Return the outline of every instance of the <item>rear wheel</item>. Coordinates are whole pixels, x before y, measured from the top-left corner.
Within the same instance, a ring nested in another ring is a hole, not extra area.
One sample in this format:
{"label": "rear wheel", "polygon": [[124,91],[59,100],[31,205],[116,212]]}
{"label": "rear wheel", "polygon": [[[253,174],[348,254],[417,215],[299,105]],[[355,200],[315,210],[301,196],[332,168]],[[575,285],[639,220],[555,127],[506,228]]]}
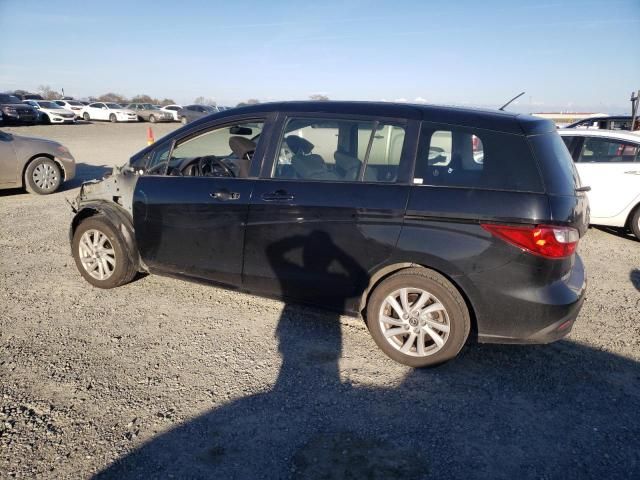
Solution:
{"label": "rear wheel", "polygon": [[464,345],[470,330],[470,315],[464,300],[456,288],[444,277],[436,272],[420,268],[409,268],[401,271],[387,278],[376,287],[367,304],[367,325],[375,342],[389,357],[398,362],[413,367],[421,367],[439,364],[455,357]]}
{"label": "rear wheel", "polygon": [[87,219],[80,224],[74,233],[72,243],[72,251],[76,265],[80,273],[88,282],[97,287],[106,289],[120,286],[129,282],[133,279],[137,271],[137,265],[131,261],[132,255],[127,250],[127,246],[116,228],[104,216],[98,215]]}
{"label": "rear wheel", "polygon": [[630,225],[631,230],[638,240],[640,240],[640,205],[638,206],[637,206],[634,213],[631,218]]}
{"label": "rear wheel", "polygon": [[110,114],[109,119],[110,122],[112,123],[116,123],[117,121],[116,115],[114,114]]}
{"label": "rear wheel", "polygon": [[154,115],[150,115],[149,119],[150,123],[156,123],[156,119]]}
{"label": "rear wheel", "polygon": [[90,121],[90,116],[88,112],[84,112],[82,116],[85,121]]}
{"label": "rear wheel", "polygon": [[38,157],[30,162],[25,172],[24,183],[28,192],[43,195],[55,192],[60,186],[62,182],[62,173],[60,168],[56,162],[47,157]]}

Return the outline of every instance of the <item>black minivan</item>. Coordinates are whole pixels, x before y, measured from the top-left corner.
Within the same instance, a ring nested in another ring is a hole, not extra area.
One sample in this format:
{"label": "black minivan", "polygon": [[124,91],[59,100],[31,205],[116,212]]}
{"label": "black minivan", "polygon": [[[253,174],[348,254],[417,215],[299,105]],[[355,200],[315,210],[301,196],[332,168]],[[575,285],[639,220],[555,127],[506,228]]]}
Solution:
{"label": "black minivan", "polygon": [[70,233],[72,252],[81,275],[95,287],[110,288],[129,282],[139,270],[210,283],[363,316],[377,345],[393,360],[416,367],[440,363],[456,356],[468,338],[497,343],[547,343],[561,338],[569,332],[582,304],[586,284],[584,267],[575,249],[588,224],[588,202],[568,152],[553,123],[542,119],[502,112],[432,106],[359,102],[285,102],[250,106],[210,115],[179,129],[138,153],[103,180],[84,184],[77,199]]}

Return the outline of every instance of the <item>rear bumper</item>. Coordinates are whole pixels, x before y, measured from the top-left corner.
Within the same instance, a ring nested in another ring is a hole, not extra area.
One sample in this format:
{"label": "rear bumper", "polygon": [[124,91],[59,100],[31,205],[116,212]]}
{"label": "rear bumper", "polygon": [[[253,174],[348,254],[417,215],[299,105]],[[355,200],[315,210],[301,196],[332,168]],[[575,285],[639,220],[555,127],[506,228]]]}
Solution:
{"label": "rear bumper", "polygon": [[476,312],[478,327],[478,341],[486,343],[508,343],[541,344],[557,341],[569,334],[582,306],[586,289],[586,277],[583,262],[577,254],[571,269],[562,279],[546,284],[538,284],[539,279],[536,275],[543,276],[543,272],[532,272],[532,278],[537,280],[528,285],[509,281],[510,277],[503,267],[491,275],[499,275],[499,279],[491,278],[488,282],[475,278],[475,285],[478,291],[477,304]]}

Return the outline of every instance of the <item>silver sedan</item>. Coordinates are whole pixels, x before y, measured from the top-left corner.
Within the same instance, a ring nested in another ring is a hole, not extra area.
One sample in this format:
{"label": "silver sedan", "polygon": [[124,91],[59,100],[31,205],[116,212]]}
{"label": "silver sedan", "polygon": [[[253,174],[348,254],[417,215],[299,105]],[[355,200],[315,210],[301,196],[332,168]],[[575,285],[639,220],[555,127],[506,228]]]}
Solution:
{"label": "silver sedan", "polygon": [[13,188],[24,188],[31,193],[42,194],[49,194],[55,192],[64,182],[72,179],[75,175],[76,165],[75,160],[67,148],[59,143],[51,140],[27,137],[7,133],[0,130],[0,189]]}

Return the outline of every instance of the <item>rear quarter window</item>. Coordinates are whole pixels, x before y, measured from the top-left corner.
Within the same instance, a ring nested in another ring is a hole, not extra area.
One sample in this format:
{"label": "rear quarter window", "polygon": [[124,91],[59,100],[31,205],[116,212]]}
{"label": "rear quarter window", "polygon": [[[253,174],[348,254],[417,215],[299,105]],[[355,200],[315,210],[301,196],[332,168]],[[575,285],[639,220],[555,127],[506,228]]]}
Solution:
{"label": "rear quarter window", "polygon": [[437,126],[424,122],[414,175],[414,184],[498,190],[540,192],[544,190],[538,167],[527,140],[524,136],[470,128],[446,126]]}
{"label": "rear quarter window", "polygon": [[580,186],[580,180],[572,158],[563,140],[557,132],[552,132],[539,135],[535,135],[528,137],[530,143],[542,172],[547,193],[561,195],[575,195],[575,188]]}

